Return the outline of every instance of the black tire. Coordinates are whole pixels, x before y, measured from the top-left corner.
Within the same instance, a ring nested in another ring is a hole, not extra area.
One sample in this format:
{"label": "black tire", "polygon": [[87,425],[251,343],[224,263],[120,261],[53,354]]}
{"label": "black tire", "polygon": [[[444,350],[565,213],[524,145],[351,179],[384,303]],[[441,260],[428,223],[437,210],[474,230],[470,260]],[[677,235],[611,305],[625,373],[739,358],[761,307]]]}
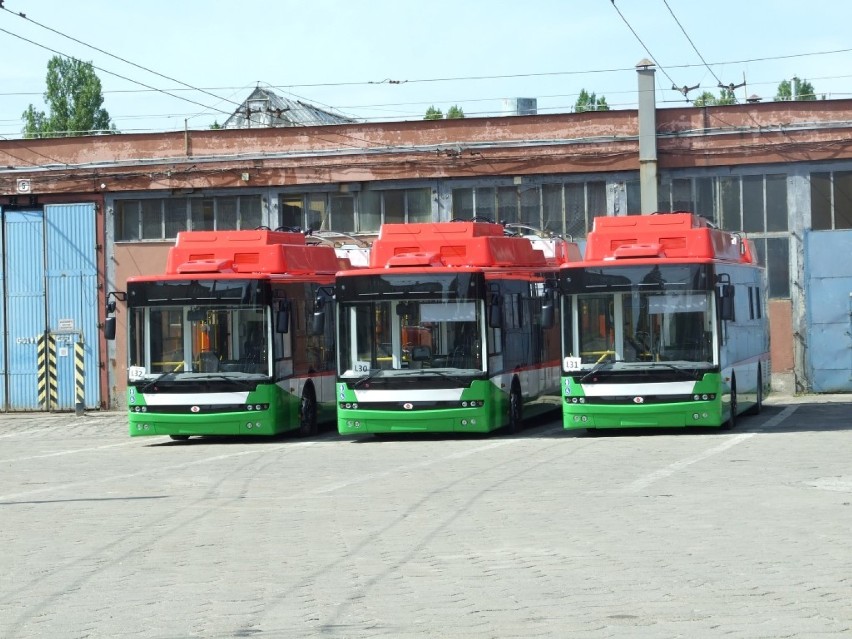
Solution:
{"label": "black tire", "polygon": [[738,407],[736,385],[735,377],[731,382],[730,403],[730,418],[721,426],[725,430],[731,430],[735,428],[737,420],[737,413]]}
{"label": "black tire", "polygon": [[184,441],[188,440],[190,436],[188,435],[169,435],[169,436],[172,440],[179,441]]}
{"label": "black tire", "polygon": [[760,369],[758,369],[757,379],[756,402],[746,413],[750,415],[759,415],[762,411],[763,395],[762,374]]}
{"label": "black tire", "polygon": [[309,385],[304,388],[300,402],[300,407],[299,416],[300,420],[299,433],[302,436],[314,436],[317,432],[317,404],[315,394],[313,387]]}
{"label": "black tire", "polygon": [[523,419],[523,400],[519,382],[513,382],[509,396],[508,409],[508,429],[510,433],[515,434],[521,431]]}

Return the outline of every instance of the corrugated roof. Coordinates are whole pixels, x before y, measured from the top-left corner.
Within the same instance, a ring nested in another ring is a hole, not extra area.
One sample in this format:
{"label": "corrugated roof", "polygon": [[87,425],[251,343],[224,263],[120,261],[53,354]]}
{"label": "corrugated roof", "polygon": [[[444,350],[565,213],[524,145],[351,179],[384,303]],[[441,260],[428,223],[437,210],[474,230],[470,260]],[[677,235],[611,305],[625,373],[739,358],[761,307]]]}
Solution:
{"label": "corrugated roof", "polygon": [[224,123],[221,128],[232,129],[307,126],[353,123],[355,120],[320,108],[300,100],[294,100],[279,95],[270,90],[258,87]]}

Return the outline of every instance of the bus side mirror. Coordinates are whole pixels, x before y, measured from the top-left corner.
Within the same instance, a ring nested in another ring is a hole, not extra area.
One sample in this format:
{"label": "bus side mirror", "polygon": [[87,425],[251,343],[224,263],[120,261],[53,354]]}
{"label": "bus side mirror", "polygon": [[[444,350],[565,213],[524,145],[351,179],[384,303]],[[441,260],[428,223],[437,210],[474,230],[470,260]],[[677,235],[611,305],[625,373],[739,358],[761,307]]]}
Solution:
{"label": "bus side mirror", "polygon": [[489,308],[488,321],[489,328],[501,328],[503,323],[503,312],[501,296],[496,294],[492,296]]}
{"label": "bus side mirror", "polygon": [[325,310],[319,310],[313,313],[310,329],[310,334],[314,336],[321,335],[324,333],[325,323]]}
{"label": "bus side mirror", "polygon": [[734,305],[734,300],[735,290],[733,284],[724,284],[721,288],[719,301],[720,305],[720,320],[731,321],[735,320]]}
{"label": "bus side mirror", "polygon": [[114,340],[116,335],[116,316],[110,316],[105,318],[103,329],[105,340]]}
{"label": "bus side mirror", "polygon": [[106,299],[106,314],[103,329],[105,339],[110,341],[115,339],[116,333],[116,317],[114,316],[117,306],[117,301],[126,301],[128,294],[124,291],[108,291]]}
{"label": "bus side mirror", "polygon": [[288,333],[289,329],[290,315],[289,303],[285,302],[280,302],[276,315],[275,329],[277,333]]}
{"label": "bus side mirror", "polygon": [[555,312],[553,303],[548,302],[542,306],[542,313],[541,324],[542,328],[547,329],[552,328],[554,324],[555,320]]}

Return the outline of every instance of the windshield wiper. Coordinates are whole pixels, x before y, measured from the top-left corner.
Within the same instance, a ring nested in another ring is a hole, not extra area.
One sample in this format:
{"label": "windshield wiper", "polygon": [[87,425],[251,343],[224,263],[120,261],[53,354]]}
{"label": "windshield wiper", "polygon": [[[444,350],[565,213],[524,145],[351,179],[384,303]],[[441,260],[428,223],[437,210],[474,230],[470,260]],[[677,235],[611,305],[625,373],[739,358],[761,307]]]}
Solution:
{"label": "windshield wiper", "polygon": [[578,383],[582,383],[588,378],[600,371],[607,366],[611,366],[620,361],[611,356],[598,362],[585,374],[578,380]]}
{"label": "windshield wiper", "polygon": [[203,378],[205,381],[210,380],[214,380],[227,382],[236,386],[243,390],[250,390],[255,386],[250,381],[243,378],[238,378],[217,373],[208,375]]}
{"label": "windshield wiper", "polygon": [[367,375],[362,377],[355,381],[353,385],[353,389],[358,387],[374,379],[380,375],[383,369],[376,369]]}
{"label": "windshield wiper", "polygon": [[421,369],[416,372],[419,373],[431,375],[436,375],[449,380],[455,383],[460,385],[467,384],[469,380],[456,375],[433,369]]}
{"label": "windshield wiper", "polygon": [[153,379],[141,386],[138,390],[143,393],[154,386],[161,381],[165,380],[169,376],[173,376],[184,363],[181,363],[171,370],[162,373]]}
{"label": "windshield wiper", "polygon": [[695,377],[694,373],[690,374],[687,370],[669,363],[661,362],[651,362],[649,368],[662,367],[670,369],[680,374],[682,378],[687,379],[691,381],[695,381]]}

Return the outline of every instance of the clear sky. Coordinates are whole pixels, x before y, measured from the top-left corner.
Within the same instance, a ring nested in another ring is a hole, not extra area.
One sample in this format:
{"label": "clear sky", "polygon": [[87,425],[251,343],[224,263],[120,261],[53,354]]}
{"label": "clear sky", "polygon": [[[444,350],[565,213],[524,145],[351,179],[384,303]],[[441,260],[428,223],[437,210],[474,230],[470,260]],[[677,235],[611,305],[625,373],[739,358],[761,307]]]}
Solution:
{"label": "clear sky", "polygon": [[30,103],[42,111],[47,61],[57,52],[93,63],[104,88],[105,106],[118,129],[125,133],[208,128],[214,121],[223,122],[257,84],[366,121],[421,119],[430,104],[444,111],[457,104],[468,117],[501,114],[504,98],[537,97],[539,113],[570,112],[582,88],[605,97],[611,108],[636,108],[636,63],[645,57],[657,62],[657,106],[686,105],[685,96],[671,88],[701,85],[687,94],[692,100],[706,89],[718,94],[717,84],[748,84],[735,90],[739,98],[754,94],[771,101],[780,82],[795,75],[811,82],[818,94],[831,98],[852,98],[852,3],[847,0],[614,0],[417,0],[276,0],[269,2],[226,2],[219,0],[4,0],[0,15],[0,137],[21,137],[21,115]]}

